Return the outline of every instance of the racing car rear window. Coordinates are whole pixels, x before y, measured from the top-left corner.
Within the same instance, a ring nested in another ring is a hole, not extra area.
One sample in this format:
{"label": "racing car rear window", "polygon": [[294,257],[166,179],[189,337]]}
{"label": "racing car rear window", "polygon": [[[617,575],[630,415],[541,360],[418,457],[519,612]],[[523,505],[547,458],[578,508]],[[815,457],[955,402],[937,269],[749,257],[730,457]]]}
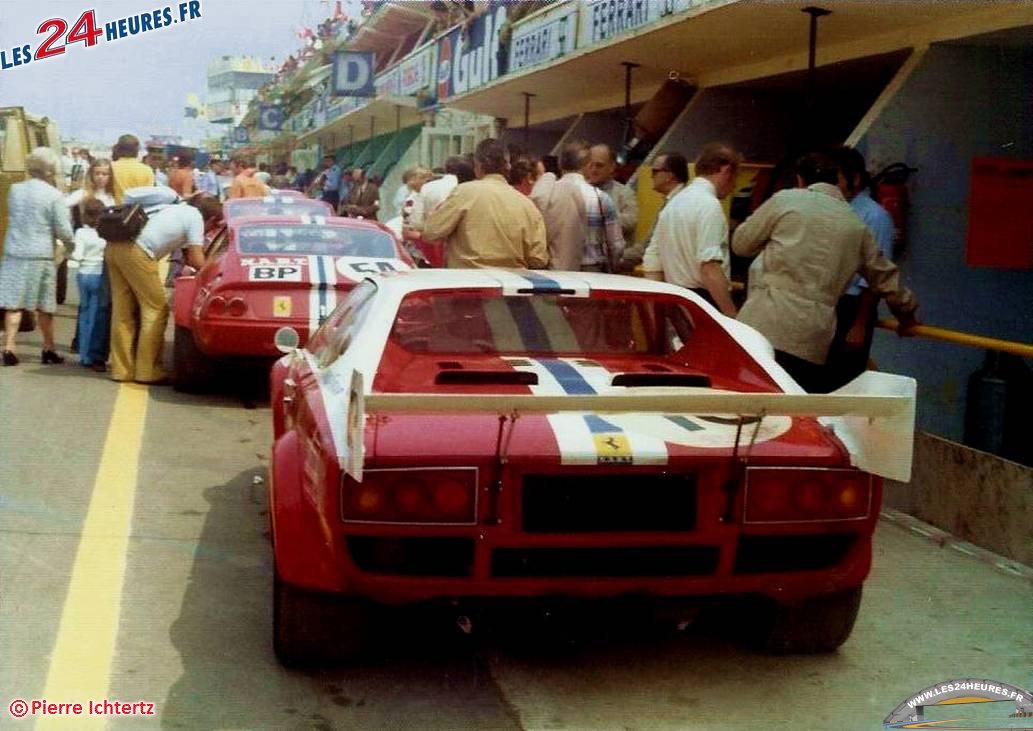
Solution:
{"label": "racing car rear window", "polygon": [[389,234],[381,231],[341,226],[311,225],[300,224],[280,225],[256,225],[242,227],[238,233],[238,246],[241,253],[250,254],[296,254],[342,256],[362,256],[392,258],[397,256],[394,240]]}
{"label": "racing car rear window", "polygon": [[324,202],[304,199],[288,198],[269,199],[257,198],[240,199],[229,201],[225,205],[227,217],[232,218],[259,215],[332,215],[332,209]]}
{"label": "racing car rear window", "polygon": [[400,303],[389,341],[411,353],[455,356],[486,354],[593,358],[628,356],[669,359],[676,364],[764,390],[776,388],[762,367],[704,310],[688,300],[675,296],[621,292],[595,292],[589,297],[573,297],[558,295],[504,296],[496,290],[440,290],[411,293]]}

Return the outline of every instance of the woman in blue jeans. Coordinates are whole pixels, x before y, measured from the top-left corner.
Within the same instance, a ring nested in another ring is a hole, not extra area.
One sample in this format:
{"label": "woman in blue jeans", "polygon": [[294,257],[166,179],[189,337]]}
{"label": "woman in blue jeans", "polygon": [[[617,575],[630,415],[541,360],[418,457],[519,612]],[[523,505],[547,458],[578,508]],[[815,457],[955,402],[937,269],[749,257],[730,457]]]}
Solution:
{"label": "woman in blue jeans", "polygon": [[82,205],[82,226],[75,233],[72,260],[78,263],[77,281],[80,297],[77,330],[80,364],[97,372],[105,372],[109,341],[109,324],[111,305],[110,293],[104,273],[104,251],[107,243],[94,230],[105,205],[97,199],[88,199]]}

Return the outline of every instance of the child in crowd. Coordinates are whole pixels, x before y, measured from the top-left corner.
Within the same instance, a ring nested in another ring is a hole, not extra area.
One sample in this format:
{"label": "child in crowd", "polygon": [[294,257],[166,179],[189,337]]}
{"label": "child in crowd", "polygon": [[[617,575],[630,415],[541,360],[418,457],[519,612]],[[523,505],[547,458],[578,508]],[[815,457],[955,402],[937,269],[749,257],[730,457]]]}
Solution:
{"label": "child in crowd", "polygon": [[77,277],[80,299],[78,315],[77,336],[81,364],[97,372],[106,372],[106,356],[108,345],[109,328],[104,325],[110,316],[110,294],[104,276],[104,251],[107,243],[97,234],[96,226],[105,207],[101,201],[90,197],[82,205],[82,226],[75,232],[73,253],[71,259],[79,264]]}

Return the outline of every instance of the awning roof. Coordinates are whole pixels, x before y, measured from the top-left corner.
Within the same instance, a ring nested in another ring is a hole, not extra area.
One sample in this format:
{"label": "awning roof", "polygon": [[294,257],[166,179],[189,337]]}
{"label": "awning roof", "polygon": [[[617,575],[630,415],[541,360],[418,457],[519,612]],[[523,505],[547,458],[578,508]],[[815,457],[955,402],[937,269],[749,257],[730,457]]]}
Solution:
{"label": "awning roof", "polygon": [[[632,103],[648,100],[672,73],[702,85],[716,85],[806,68],[810,17],[800,11],[806,3],[729,1],[704,7],[691,16],[678,16],[574,53],[561,62],[502,77],[488,85],[444,101],[447,106],[508,119],[511,125],[523,125],[524,91],[537,95],[530,100],[530,123],[623,105],[625,90],[624,61],[640,64],[632,76]],[[962,2],[839,0],[824,4],[834,12],[819,20],[817,54],[818,65],[1004,28],[1033,24],[1033,2]]]}
{"label": "awning roof", "polygon": [[[352,144],[389,132],[395,132],[397,127],[402,128],[423,122],[423,112],[417,108],[415,99],[408,97],[380,97],[361,107],[345,114],[319,129],[308,132],[298,137],[298,144],[305,145],[318,141],[331,148]],[[373,130],[371,135],[371,119],[373,124]]]}
{"label": "awning roof", "polygon": [[400,3],[390,2],[384,4],[356,30],[355,34],[348,44],[349,50],[362,51],[381,51],[417,32],[422,31],[433,17],[433,13],[430,9],[430,3],[420,2],[412,2]]}

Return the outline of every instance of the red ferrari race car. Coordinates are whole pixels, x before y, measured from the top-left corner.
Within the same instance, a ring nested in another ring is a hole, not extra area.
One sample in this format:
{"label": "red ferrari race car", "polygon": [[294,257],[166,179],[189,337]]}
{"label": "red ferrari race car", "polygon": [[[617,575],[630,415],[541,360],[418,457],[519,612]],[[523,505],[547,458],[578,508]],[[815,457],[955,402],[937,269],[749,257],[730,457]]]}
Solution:
{"label": "red ferrari race car", "polygon": [[307,344],[278,360],[270,374],[274,435],[269,496],[274,555],[274,647],[284,664],[351,656],[367,642],[371,607],[436,600],[458,602],[543,597],[606,598],[630,595],[680,601],[697,596],[732,595],[757,608],[745,625],[758,645],[779,652],[831,652],[851,633],[871,559],[871,541],[881,502],[881,476],[908,480],[914,419],[914,380],[871,371],[832,395],[806,395],[774,361],[771,345],[755,330],[723,316],[691,292],[673,285],[614,275],[498,270],[419,270],[359,283]]}
{"label": "red ferrari race car", "polygon": [[334,208],[324,201],[305,198],[301,194],[293,195],[285,195],[294,191],[288,191],[269,196],[232,199],[225,202],[223,208],[223,216],[226,221],[247,216],[266,215],[302,215],[330,217],[335,215]]}
{"label": "red ferrari race car", "polygon": [[206,246],[206,265],[195,275],[176,278],[173,301],[175,323],[173,385],[180,390],[195,390],[210,385],[221,359],[242,358],[272,359],[282,354],[274,344],[274,333],[283,329],[304,343],[336,305],[339,297],[368,275],[410,269],[413,263],[390,232],[375,222],[307,215],[230,218],[225,229]]}

